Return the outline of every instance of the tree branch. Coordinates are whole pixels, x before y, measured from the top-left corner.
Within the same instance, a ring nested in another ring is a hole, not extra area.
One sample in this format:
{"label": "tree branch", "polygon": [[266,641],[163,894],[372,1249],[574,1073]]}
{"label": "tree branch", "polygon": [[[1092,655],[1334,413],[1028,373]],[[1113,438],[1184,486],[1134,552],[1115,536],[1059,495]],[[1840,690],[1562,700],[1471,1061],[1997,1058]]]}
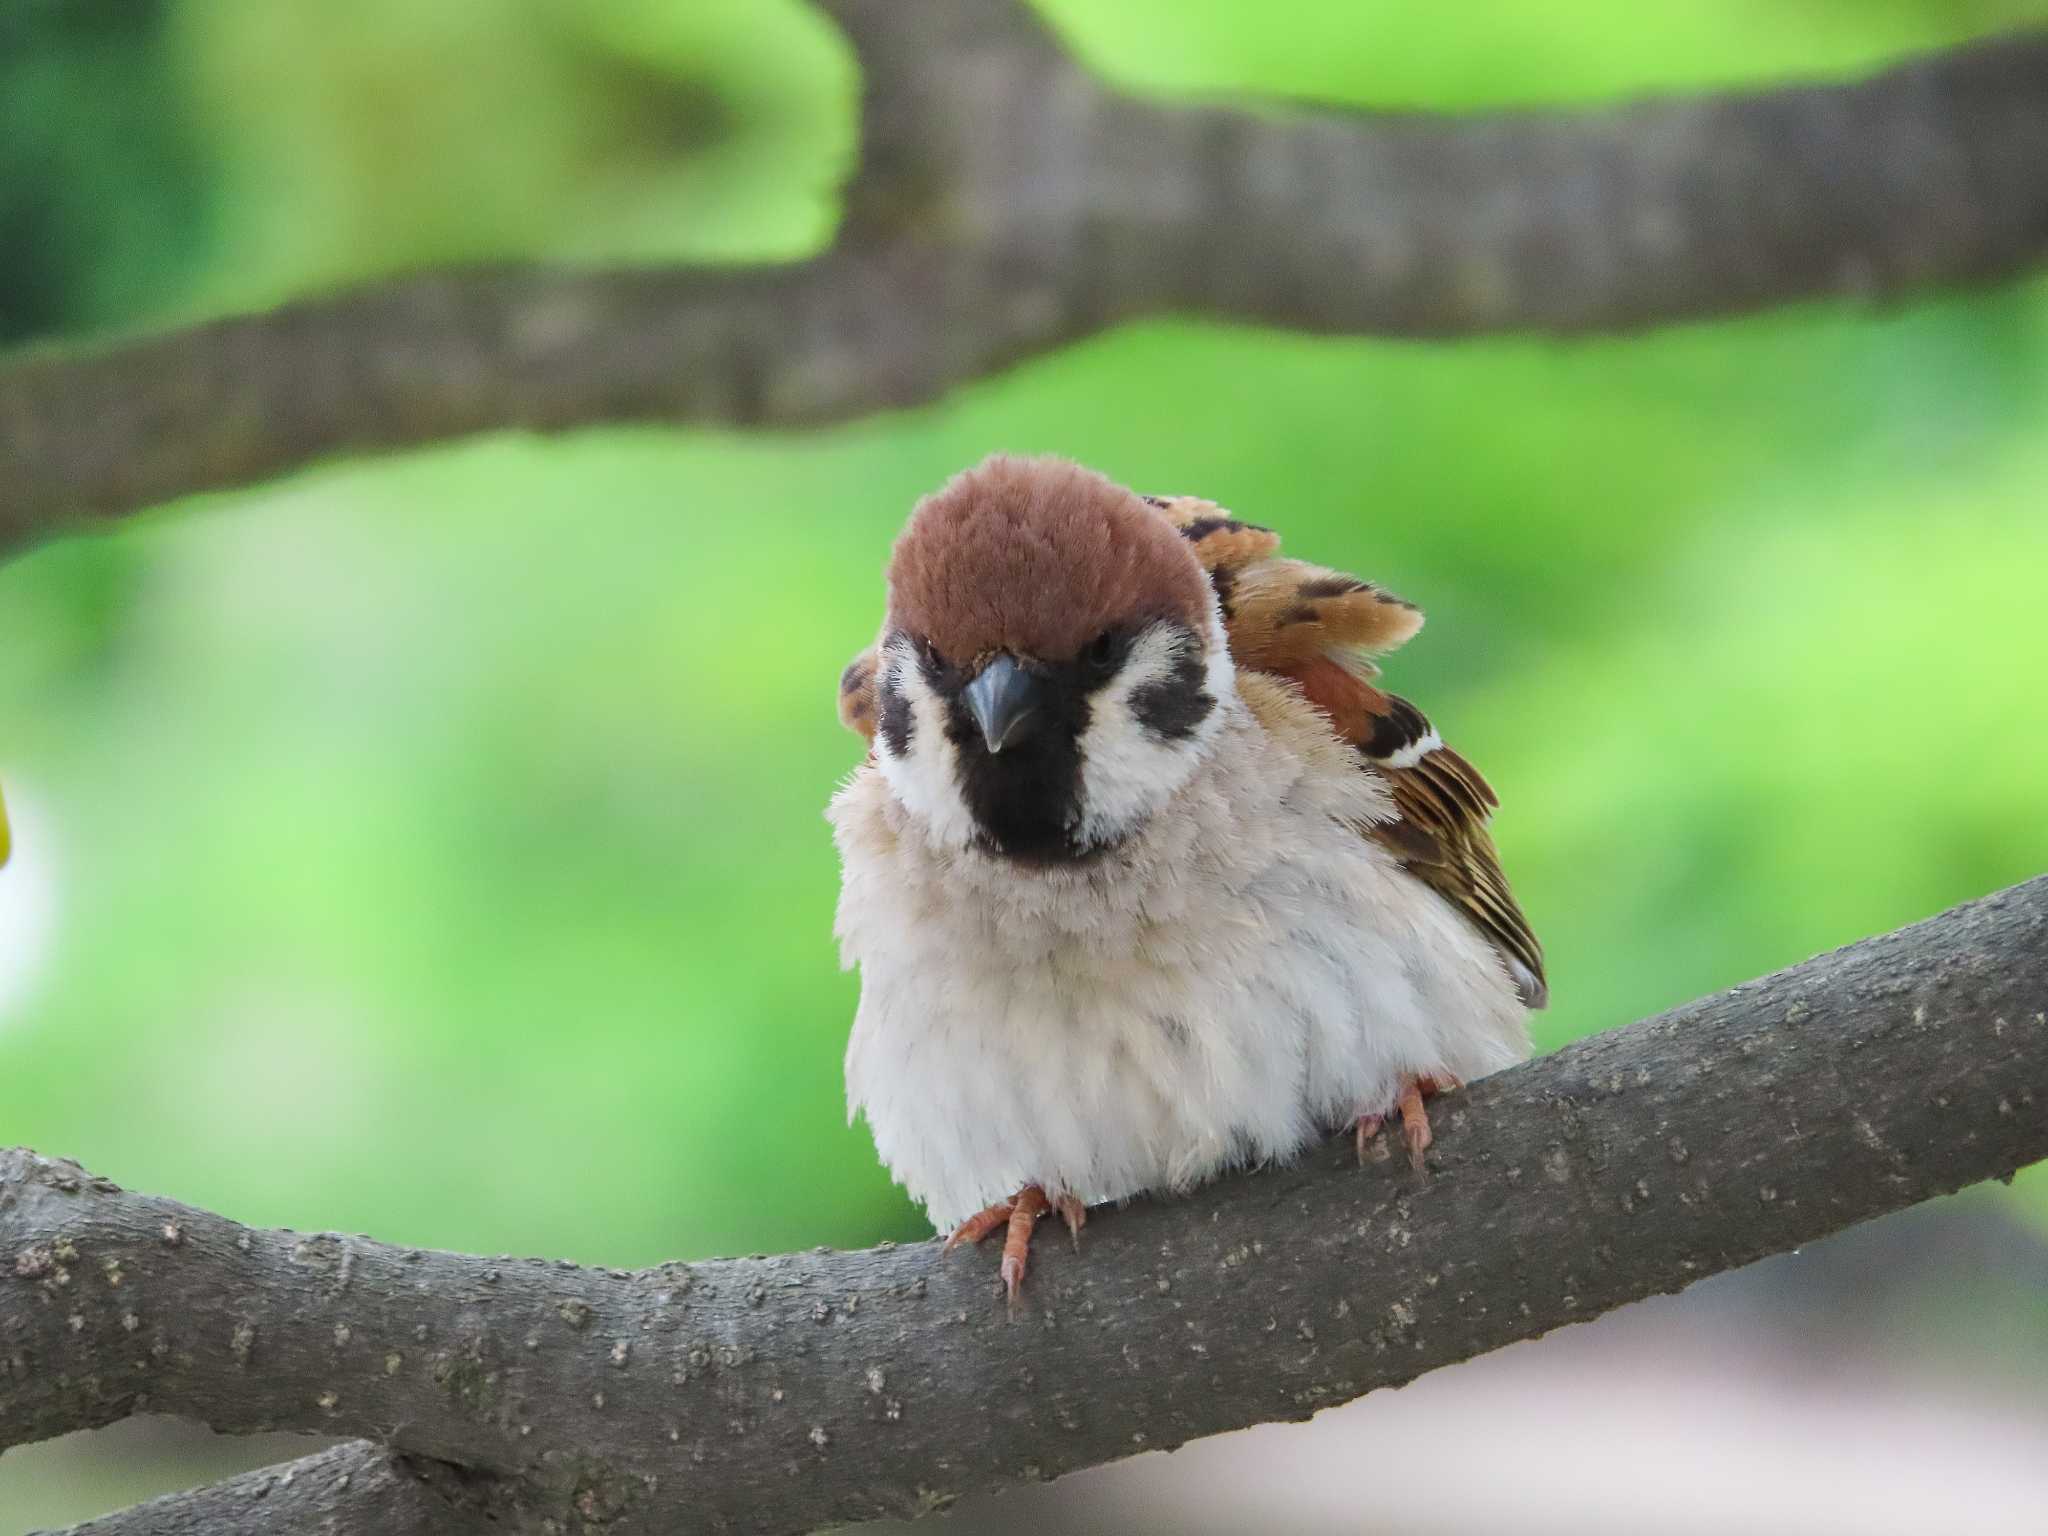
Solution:
{"label": "tree branch", "polygon": [[500,1479],[475,1477],[452,1467],[405,1458],[368,1443],[351,1442],[276,1467],[266,1468],[185,1493],[169,1495],[73,1528],[74,1536],[286,1536],[301,1532],[323,1536],[498,1536],[521,1527],[512,1487]]}
{"label": "tree branch", "polygon": [[779,267],[613,271],[503,269],[422,275],[77,355],[28,356],[0,370],[0,551],[84,517],[118,515],[193,492],[242,486],[331,456],[396,450],[502,428],[551,431],[620,420],[799,426],[930,401],[959,384],[1133,316],[1178,311],[1325,332],[1414,336],[1611,330],[1736,312],[1815,296],[1877,297],[2019,273],[2048,256],[2048,32],[2033,31],[1911,60],[1863,81],[1657,101],[1580,112],[1512,111],[1468,115],[1171,105],[1112,92],[1063,54],[1020,0],[826,0],[857,49],[865,77],[860,160],[837,244],[816,260]]}
{"label": "tree branch", "polygon": [[[940,1507],[964,1489],[1030,1480],[1268,1420],[1290,1419],[1737,1265],[2048,1157],[2048,876],[1494,1076],[1447,1100],[1426,1177],[1393,1160],[1360,1170],[1340,1142],[1294,1168],[1231,1179],[1190,1201],[1140,1202],[1091,1224],[1078,1255],[1046,1243],[1016,1316],[995,1300],[992,1256],[919,1246],[613,1271],[394,1248],[359,1238],[256,1231],[19,1151],[0,1155],[0,1447],[156,1410],[236,1432],[288,1429],[354,1436],[483,1475],[467,1488],[511,1529],[807,1531],[828,1524]],[[253,1514],[207,1524],[213,1532],[312,1529]],[[121,1528],[169,1532],[205,1492]],[[387,1465],[365,1447],[346,1466]]]}

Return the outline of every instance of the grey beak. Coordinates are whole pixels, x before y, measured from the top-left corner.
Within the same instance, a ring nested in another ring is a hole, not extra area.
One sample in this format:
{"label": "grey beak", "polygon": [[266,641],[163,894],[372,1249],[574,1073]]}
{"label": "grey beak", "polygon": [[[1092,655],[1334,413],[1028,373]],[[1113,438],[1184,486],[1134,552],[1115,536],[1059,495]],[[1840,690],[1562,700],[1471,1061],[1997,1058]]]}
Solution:
{"label": "grey beak", "polygon": [[1008,654],[997,654],[965,688],[964,699],[983,736],[989,753],[1000,753],[1005,746],[1028,739],[1043,722],[1041,706],[1043,683]]}

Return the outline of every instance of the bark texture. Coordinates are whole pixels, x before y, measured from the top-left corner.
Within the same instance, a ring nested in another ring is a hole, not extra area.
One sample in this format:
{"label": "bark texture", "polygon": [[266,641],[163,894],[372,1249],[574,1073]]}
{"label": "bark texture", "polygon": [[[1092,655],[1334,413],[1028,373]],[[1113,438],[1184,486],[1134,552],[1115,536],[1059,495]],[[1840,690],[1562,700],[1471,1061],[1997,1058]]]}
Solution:
{"label": "bark texture", "polygon": [[445,1465],[408,1459],[367,1443],[351,1442],[278,1466],[235,1477],[191,1492],[166,1496],[73,1528],[81,1536],[227,1536],[233,1533],[316,1533],[325,1536],[498,1536],[518,1526],[518,1513],[503,1480],[476,1476]]}
{"label": "bark texture", "polygon": [[2026,32],[1904,62],[1869,78],[1584,110],[1434,114],[1159,103],[1114,92],[1081,70],[1019,0],[823,0],[857,49],[865,82],[860,154],[836,244],[812,261],[772,267],[578,271],[519,268],[429,273],[80,354],[29,355],[0,369],[0,552],[65,525],[264,479],[333,456],[396,450],[495,429],[550,431],[621,421],[801,426],[932,401],[948,389],[1127,318],[1174,311],[1330,333],[1439,336],[1505,331],[1575,333],[1645,326],[1830,295],[1869,299],[2016,274],[2048,256],[2048,31]]}
{"label": "bark texture", "polygon": [[0,1448],[147,1411],[177,1413],[227,1431],[308,1430],[372,1441],[296,1464],[321,1476],[283,1503],[202,1491],[121,1516],[122,1532],[357,1530],[318,1487],[364,1476],[389,1511],[373,1528],[405,1534],[495,1517],[500,1531],[795,1531],[943,1507],[963,1490],[1037,1479],[1257,1422],[1294,1418],[1980,1181],[2048,1156],[2048,876],[1575,1046],[1445,1098],[1425,1173],[1392,1159],[1360,1169],[1342,1138],[1296,1167],[1231,1179],[1187,1200],[1145,1201],[1097,1218],[1077,1254],[1045,1238],[1021,1308],[997,1300],[993,1255],[916,1246],[662,1266],[634,1273],[404,1249],[345,1235],[255,1231],[21,1151],[0,1154]]}

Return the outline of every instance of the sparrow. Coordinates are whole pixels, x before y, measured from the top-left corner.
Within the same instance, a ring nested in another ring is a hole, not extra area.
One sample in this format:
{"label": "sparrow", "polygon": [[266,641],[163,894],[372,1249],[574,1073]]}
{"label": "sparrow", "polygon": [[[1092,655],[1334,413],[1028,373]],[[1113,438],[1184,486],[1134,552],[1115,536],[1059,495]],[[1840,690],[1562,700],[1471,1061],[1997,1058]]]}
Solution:
{"label": "sparrow", "polygon": [[1432,1137],[1425,1099],[1528,1056],[1527,1012],[1547,1001],[1542,952],[1510,890],[1487,827],[1495,792],[1411,702],[1378,687],[1374,659],[1413,638],[1424,620],[1418,607],[1367,581],[1280,555],[1278,535],[1194,496],[1141,496],[1067,459],[994,456],[920,500],[892,548],[880,637],[841,674],[839,716],[871,746],[827,810],[843,871],[835,935],[861,990],[844,1066],[850,1119],[864,1114],[883,1163],[953,1245],[1005,1233],[1000,1280],[1015,1302],[1037,1220],[1056,1212],[1076,1236],[1089,1208],[1155,1191],[1183,1191],[1228,1169],[1291,1158],[1334,1130],[1352,1127],[1360,1157],[1393,1117],[1418,1170]]}

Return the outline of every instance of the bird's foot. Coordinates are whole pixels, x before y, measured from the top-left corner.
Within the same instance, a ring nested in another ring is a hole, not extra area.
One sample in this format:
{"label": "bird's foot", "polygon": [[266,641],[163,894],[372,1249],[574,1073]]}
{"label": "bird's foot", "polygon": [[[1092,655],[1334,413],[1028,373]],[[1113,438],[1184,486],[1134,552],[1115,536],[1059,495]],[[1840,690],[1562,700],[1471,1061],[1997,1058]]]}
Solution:
{"label": "bird's foot", "polygon": [[1006,1232],[1000,1271],[1007,1298],[1014,1305],[1028,1268],[1029,1244],[1038,1219],[1052,1210],[1061,1215],[1078,1249],[1079,1232],[1086,1221],[1086,1209],[1078,1198],[1068,1193],[1052,1198],[1041,1186],[1027,1185],[1009,1200],[996,1202],[960,1224],[947,1239],[942,1250],[947,1253],[962,1243],[979,1244],[1000,1229]]}
{"label": "bird's foot", "polygon": [[[1418,1171],[1422,1170],[1424,1154],[1434,1140],[1425,1099],[1461,1086],[1457,1078],[1447,1073],[1404,1075],[1392,1110],[1400,1118],[1402,1135],[1408,1149],[1411,1166]],[[1363,1164],[1370,1141],[1380,1132],[1387,1118],[1387,1113],[1360,1114],[1355,1123],[1355,1141],[1358,1158]]]}

